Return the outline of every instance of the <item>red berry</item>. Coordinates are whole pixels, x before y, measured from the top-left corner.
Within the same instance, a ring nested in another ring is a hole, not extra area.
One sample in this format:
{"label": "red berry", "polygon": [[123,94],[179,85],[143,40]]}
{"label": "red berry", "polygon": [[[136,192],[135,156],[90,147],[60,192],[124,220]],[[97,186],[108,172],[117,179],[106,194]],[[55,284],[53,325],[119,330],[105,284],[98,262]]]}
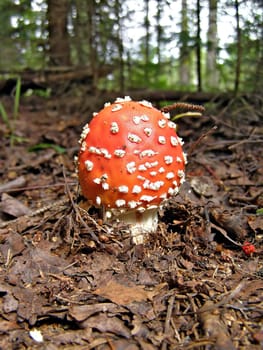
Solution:
{"label": "red berry", "polygon": [[252,254],[256,251],[255,246],[251,243],[247,241],[245,241],[242,247],[242,249],[247,256],[248,254],[248,256]]}

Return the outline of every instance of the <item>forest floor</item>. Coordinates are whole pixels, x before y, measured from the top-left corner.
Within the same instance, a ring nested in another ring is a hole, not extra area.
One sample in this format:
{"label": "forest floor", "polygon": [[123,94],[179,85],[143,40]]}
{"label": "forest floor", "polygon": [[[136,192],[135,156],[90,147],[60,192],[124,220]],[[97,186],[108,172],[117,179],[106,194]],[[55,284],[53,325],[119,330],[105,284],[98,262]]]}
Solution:
{"label": "forest floor", "polygon": [[[234,101],[223,107],[209,105],[203,117],[180,120],[178,133],[185,140],[185,151],[189,153],[187,169],[187,180],[182,187],[179,195],[172,199],[160,214],[159,231],[149,237],[144,245],[132,246],[127,228],[102,224],[97,211],[91,207],[86,213],[82,208],[86,206],[78,194],[77,177],[73,160],[78,151],[78,140],[83,126],[89,119],[93,108],[98,110],[106,101],[90,102],[90,109],[83,113],[62,103],[58,107],[55,100],[46,102],[39,98],[22,97],[15,133],[18,138],[11,147],[6,125],[1,124],[0,135],[0,196],[0,301],[0,349],[98,349],[102,350],[207,349],[262,349],[263,343],[263,130],[262,100],[257,107],[248,105],[243,101]],[[2,100],[9,114],[14,106],[10,97]]]}

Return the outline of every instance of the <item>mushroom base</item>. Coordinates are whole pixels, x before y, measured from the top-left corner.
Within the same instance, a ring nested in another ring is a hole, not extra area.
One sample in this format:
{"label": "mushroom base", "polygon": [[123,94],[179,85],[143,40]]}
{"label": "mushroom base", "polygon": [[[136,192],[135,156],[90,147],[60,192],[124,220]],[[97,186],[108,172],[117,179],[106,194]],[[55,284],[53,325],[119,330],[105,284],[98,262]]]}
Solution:
{"label": "mushroom base", "polygon": [[144,239],[147,234],[157,231],[158,221],[158,210],[155,206],[154,208],[149,208],[142,212],[136,211],[129,211],[121,214],[117,216],[118,220],[130,225],[131,234],[132,242],[137,245],[144,243]]}

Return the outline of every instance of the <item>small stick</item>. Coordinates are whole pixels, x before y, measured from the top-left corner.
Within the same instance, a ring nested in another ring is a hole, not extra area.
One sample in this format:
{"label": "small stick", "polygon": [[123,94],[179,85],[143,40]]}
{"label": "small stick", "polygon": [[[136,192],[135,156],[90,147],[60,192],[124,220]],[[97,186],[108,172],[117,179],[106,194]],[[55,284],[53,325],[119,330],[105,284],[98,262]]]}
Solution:
{"label": "small stick", "polygon": [[200,144],[202,140],[213,132],[217,129],[217,126],[216,125],[214,126],[206,132],[199,137],[191,146],[188,152],[187,151],[188,157],[193,153],[193,152],[197,146],[198,145]]}
{"label": "small stick", "polygon": [[222,228],[210,222],[210,227],[215,229],[221,233],[224,237],[232,243],[237,246],[242,247],[242,244],[239,243],[229,237],[226,231]]}
{"label": "small stick", "polygon": [[[174,293],[169,299],[168,302],[167,312],[165,322],[164,331],[165,335],[167,335],[169,331],[170,327],[171,318],[174,305],[175,297]],[[167,343],[165,339],[162,344],[161,350],[166,350],[167,348]]]}
{"label": "small stick", "polygon": [[[2,186],[0,186],[0,193],[4,192],[7,193],[25,191],[31,191],[41,189],[50,188],[61,187],[65,186],[65,183],[57,183],[53,184],[41,185],[34,186],[16,187],[5,190],[2,189]],[[73,181],[66,182],[68,186],[72,186],[77,185],[77,182]]]}
{"label": "small stick", "polygon": [[74,201],[70,191],[66,177],[64,165],[62,166],[64,181],[65,179],[65,187],[66,193],[68,196],[70,202],[74,211],[75,211],[77,217],[82,224],[87,230],[91,237],[100,247],[104,248],[104,244],[100,242],[100,241],[96,235],[88,226],[81,216],[79,208],[77,206]]}

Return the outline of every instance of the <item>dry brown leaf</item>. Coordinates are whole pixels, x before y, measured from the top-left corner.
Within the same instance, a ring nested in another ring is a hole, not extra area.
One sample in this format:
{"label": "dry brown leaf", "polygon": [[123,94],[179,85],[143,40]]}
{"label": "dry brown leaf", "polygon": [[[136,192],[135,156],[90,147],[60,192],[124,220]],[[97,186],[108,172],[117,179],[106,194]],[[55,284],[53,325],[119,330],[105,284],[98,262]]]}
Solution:
{"label": "dry brown leaf", "polygon": [[191,186],[195,193],[199,195],[200,196],[209,197],[216,196],[217,192],[217,187],[212,180],[211,177],[205,176],[193,176],[192,178],[191,176],[190,182]]}
{"label": "dry brown leaf", "polygon": [[140,286],[133,285],[127,286],[120,284],[112,278],[106,285],[95,290],[94,293],[112,301],[113,302],[119,305],[126,305],[135,301],[139,302],[145,300],[146,300],[150,297],[149,296],[148,292],[144,290],[144,287]]}
{"label": "dry brown leaf", "polygon": [[101,296],[112,301],[113,302],[119,305],[126,305],[136,301],[137,302],[148,300],[151,300],[166,284],[161,284],[154,288],[156,289],[150,291],[146,291],[143,286],[139,286],[135,284],[130,283],[129,285],[125,285],[121,284],[112,278],[106,285],[96,289],[93,293]]}
{"label": "dry brown leaf", "polygon": [[215,343],[214,348],[220,350],[235,350],[234,346],[231,339],[226,327],[220,318],[220,313],[218,309],[212,301],[208,301],[199,309],[199,317],[204,329],[204,333],[210,338],[214,339]]}
{"label": "dry brown leaf", "polygon": [[263,280],[257,279],[259,280],[255,280],[246,283],[245,288],[243,288],[240,294],[240,297],[241,295],[243,299],[249,300],[249,297],[254,294],[258,294],[256,293],[260,290],[262,290],[262,295],[263,293]]}
{"label": "dry brown leaf", "polygon": [[256,332],[253,334],[253,338],[263,347],[263,330],[259,330],[261,331]]}
{"label": "dry brown leaf", "polygon": [[3,256],[4,256],[6,264],[10,263],[10,259],[17,255],[19,255],[25,248],[24,240],[22,236],[17,233],[9,233],[5,239],[4,243],[0,245],[0,251]]}
{"label": "dry brown leaf", "polygon": [[97,313],[101,312],[120,313],[127,312],[127,310],[126,309],[116,305],[112,303],[96,303],[98,304],[82,305],[72,305],[69,310],[69,317],[79,322],[81,322],[85,320],[91,316]]}
{"label": "dry brown leaf", "polygon": [[8,332],[12,331],[11,330],[19,329],[22,327],[14,321],[0,320],[0,333],[2,334]]}
{"label": "dry brown leaf", "polygon": [[12,294],[9,293],[3,296],[3,311],[4,313],[8,313],[16,311],[18,307],[18,300],[15,298],[14,298]]}
{"label": "dry brown leaf", "polygon": [[2,184],[0,184],[0,193],[7,192],[11,190],[17,189],[25,186],[27,181],[26,182],[26,177],[22,175],[12,180]]}
{"label": "dry brown leaf", "polygon": [[249,216],[248,219],[248,223],[251,229],[256,233],[263,232],[263,216],[261,215],[257,215],[259,216]]}
{"label": "dry brown leaf", "polygon": [[246,217],[242,214],[230,211],[231,210],[223,210],[219,208],[212,208],[210,212],[212,217],[219,226],[225,229],[228,233],[228,234],[233,236],[237,239],[243,240],[247,235],[247,221]]}
{"label": "dry brown leaf", "polygon": [[1,211],[3,212],[14,217],[19,217],[25,215],[27,215],[31,213],[31,210],[20,201],[13,197],[5,193],[2,194]]}
{"label": "dry brown leaf", "polygon": [[103,333],[108,332],[110,332],[121,336],[126,338],[130,338],[131,334],[129,329],[125,326],[123,321],[116,317],[110,317],[106,314],[105,313],[101,313],[99,314],[91,317],[81,323],[82,328],[94,328],[98,330]]}

